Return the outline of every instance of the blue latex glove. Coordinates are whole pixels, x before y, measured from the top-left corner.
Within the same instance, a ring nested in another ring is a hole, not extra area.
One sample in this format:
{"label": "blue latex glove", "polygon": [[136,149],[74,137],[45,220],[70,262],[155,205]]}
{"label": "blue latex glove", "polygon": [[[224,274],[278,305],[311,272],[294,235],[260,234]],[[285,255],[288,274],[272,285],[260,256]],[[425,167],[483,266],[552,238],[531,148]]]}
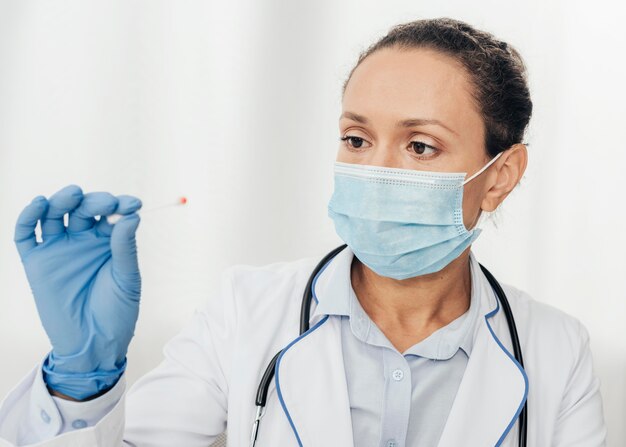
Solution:
{"label": "blue latex glove", "polygon": [[[114,385],[125,369],[127,349],[134,332],[139,309],[141,286],[141,278],[138,266],[135,233],[140,220],[136,212],[141,206],[141,200],[131,196],[114,196],[106,192],[83,193],[80,187],[71,185],[62,189],[48,199],[40,195],[23,209],[17,220],[14,239],[33,293],[39,315],[52,347],[43,365],[44,379],[49,387],[61,393],[81,400],[99,393]],[[114,213],[126,215],[112,226],[104,217],[97,221],[93,216],[105,216]],[[37,242],[34,230],[40,219],[43,243]],[[64,226],[63,215],[68,212],[68,226]]]}

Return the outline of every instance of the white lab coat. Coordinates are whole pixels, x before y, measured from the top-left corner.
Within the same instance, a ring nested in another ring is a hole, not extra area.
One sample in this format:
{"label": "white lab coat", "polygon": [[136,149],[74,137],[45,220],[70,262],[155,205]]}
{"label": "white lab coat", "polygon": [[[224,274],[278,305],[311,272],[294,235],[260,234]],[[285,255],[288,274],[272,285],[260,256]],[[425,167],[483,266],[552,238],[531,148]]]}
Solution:
{"label": "white lab coat", "polygon": [[[307,279],[319,259],[314,257],[260,266],[233,265],[223,272],[221,293],[210,300],[164,348],[165,361],[138,381],[125,395],[125,377],[110,392],[90,403],[75,403],[66,413],[90,415],[101,400],[117,395],[95,426],[74,430],[55,437],[62,423],[54,400],[46,393],[38,364],[13,390],[0,406],[0,447],[11,446],[36,432],[38,439],[52,438],[35,445],[48,447],[117,446],[207,446],[228,426],[228,446],[248,446],[255,409],[254,400],[261,375],[276,352],[287,347],[276,367],[277,375],[270,385],[266,410],[261,422],[257,446],[353,446],[353,438],[338,319],[324,315],[314,316],[315,299],[312,306],[310,329],[304,336],[298,336],[301,299]],[[605,445],[605,427],[598,379],[594,376],[588,333],[578,320],[534,299],[514,287],[503,284],[514,314],[524,355],[525,371],[513,359],[507,322],[491,288],[471,252],[472,281],[477,281],[481,317],[474,334],[474,346],[438,447],[517,446],[517,417],[524,401],[528,399],[528,445],[534,447],[563,446],[597,447]],[[352,252],[348,246],[322,271],[315,284],[315,294],[318,300],[333,299],[334,294],[347,293]],[[50,417],[46,424],[41,419],[42,410]]]}

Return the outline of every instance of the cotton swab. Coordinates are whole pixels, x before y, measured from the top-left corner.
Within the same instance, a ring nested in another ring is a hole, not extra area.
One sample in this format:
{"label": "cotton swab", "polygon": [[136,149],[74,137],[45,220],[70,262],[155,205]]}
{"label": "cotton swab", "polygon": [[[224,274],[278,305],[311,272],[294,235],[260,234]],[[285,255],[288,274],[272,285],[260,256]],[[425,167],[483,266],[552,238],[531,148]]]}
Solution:
{"label": "cotton swab", "polygon": [[[139,213],[145,213],[154,211],[159,209],[176,206],[184,205],[188,202],[186,197],[181,197],[172,203],[172,202],[142,210],[136,211]],[[114,224],[123,216],[120,214],[113,214],[106,217],[109,224]]]}

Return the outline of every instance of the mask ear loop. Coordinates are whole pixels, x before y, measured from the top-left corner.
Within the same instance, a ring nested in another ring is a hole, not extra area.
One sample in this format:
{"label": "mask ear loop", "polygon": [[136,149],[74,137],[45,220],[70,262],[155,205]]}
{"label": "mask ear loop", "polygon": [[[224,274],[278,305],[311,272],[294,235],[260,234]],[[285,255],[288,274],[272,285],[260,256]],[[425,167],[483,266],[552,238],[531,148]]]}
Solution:
{"label": "mask ear loop", "polygon": [[[475,178],[483,172],[490,166],[501,156],[503,152],[500,152],[486,164],[478,171],[470,177],[461,184],[464,185]],[[489,217],[491,213],[487,214],[483,211],[480,215],[476,223],[470,231],[477,230],[481,230],[484,223]]]}
{"label": "mask ear loop", "polygon": [[483,172],[490,166],[501,156],[503,152],[500,152],[486,164],[478,171],[470,177],[463,182],[462,185],[464,185],[475,178]]}

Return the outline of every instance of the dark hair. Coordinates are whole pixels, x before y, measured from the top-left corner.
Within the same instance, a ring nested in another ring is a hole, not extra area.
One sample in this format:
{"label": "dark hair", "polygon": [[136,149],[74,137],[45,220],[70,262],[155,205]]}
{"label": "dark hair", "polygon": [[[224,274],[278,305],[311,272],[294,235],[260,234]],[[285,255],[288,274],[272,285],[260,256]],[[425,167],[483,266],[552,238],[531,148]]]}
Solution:
{"label": "dark hair", "polygon": [[487,32],[479,30],[464,22],[449,18],[439,18],[418,20],[394,26],[388,33],[361,53],[356,64],[343,84],[342,96],[354,71],[365,58],[380,49],[394,47],[402,49],[423,48],[432,49],[453,57],[465,68],[473,87],[472,96],[483,118],[485,129],[485,148],[492,157],[514,145],[521,142],[532,113],[532,103],[527,82],[526,67],[520,55],[516,49]]}

